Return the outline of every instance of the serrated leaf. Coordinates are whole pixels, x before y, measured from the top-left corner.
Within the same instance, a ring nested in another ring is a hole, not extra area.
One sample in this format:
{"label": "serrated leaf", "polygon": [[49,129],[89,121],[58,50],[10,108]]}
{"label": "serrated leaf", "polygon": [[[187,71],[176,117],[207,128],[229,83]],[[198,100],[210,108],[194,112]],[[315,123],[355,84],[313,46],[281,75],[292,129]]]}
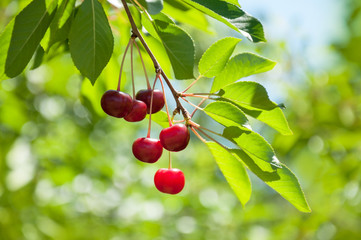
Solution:
{"label": "serrated leaf", "polygon": [[[23,71],[35,52],[54,16],[56,11],[57,1],[55,0],[34,0],[21,11],[15,18],[14,24],[12,28],[12,33],[5,64],[5,72],[8,77],[14,77],[18,75]],[[9,35],[5,34],[5,38]]]}
{"label": "serrated leaf", "polygon": [[222,71],[228,61],[234,50],[237,44],[241,39],[231,37],[227,37],[220,40],[211,45],[202,56],[199,62],[198,68],[201,75],[210,78],[215,76]]}
{"label": "serrated leaf", "polygon": [[241,162],[237,159],[228,151],[214,142],[206,142],[206,143],[210,150],[213,156],[216,161],[218,166],[229,184],[242,204],[243,206],[247,203],[250,198],[252,190],[251,187],[251,183],[249,177],[245,168]]}
{"label": "serrated leaf", "polygon": [[259,20],[251,16],[245,12],[238,6],[224,1],[214,0],[184,0],[182,1],[206,14],[225,24],[231,28],[239,32],[245,36],[250,40],[254,42],[264,42],[266,41],[264,36],[263,27]]}
{"label": "serrated leaf", "polygon": [[221,73],[216,76],[213,82],[212,88],[211,92],[214,92],[229,84],[230,84],[244,77],[268,71],[272,69],[276,64],[276,63],[266,58],[250,53],[242,53],[237,55],[230,59],[226,66]]}
{"label": "serrated leaf", "polygon": [[153,15],[158,14],[163,8],[163,0],[138,0],[141,5],[145,7],[148,12]]}
{"label": "serrated leaf", "polygon": [[272,172],[273,166],[280,167],[280,163],[276,156],[274,151],[272,147],[262,136],[257,133],[245,128],[242,128],[234,126],[230,126],[225,128],[223,132],[222,136],[236,144],[252,158],[261,160],[269,164],[268,170]]}
{"label": "serrated leaf", "polygon": [[81,73],[91,81],[93,85],[105,66],[106,66],[112,54],[114,41],[111,29],[108,22],[107,17],[100,3],[96,0],[85,0],[79,8],[72,25],[69,35],[69,42],[71,55],[74,63]]}
{"label": "serrated leaf", "polygon": [[194,58],[194,44],[192,38],[182,29],[174,24],[158,20],[155,20],[154,23],[156,27],[157,34],[158,34],[168,55],[170,61],[175,75],[175,78],[180,79],[189,79],[194,78],[193,72]]}
{"label": "serrated leaf", "polygon": [[291,135],[292,132],[284,115],[282,111],[278,105],[273,102],[269,100],[268,95],[264,87],[257,83],[253,82],[238,82],[236,83],[230,84],[225,87],[221,90],[221,97],[217,100],[224,101],[229,101],[233,103],[238,107],[246,114],[255,118],[267,124],[284,135]]}
{"label": "serrated leaf", "polygon": [[219,123],[226,127],[235,126],[236,125],[243,127],[248,124],[248,120],[244,113],[238,108],[232,104],[227,102],[213,102],[209,104],[203,109],[205,113]]}
{"label": "serrated leaf", "polygon": [[270,172],[263,169],[264,162],[259,160],[250,158],[244,151],[237,149],[232,149],[232,151],[241,161],[245,163],[250,170],[263,181],[272,188],[276,191],[283,197],[296,207],[299,211],[306,212],[312,212],[306,200],[303,192],[297,178],[290,170],[287,166],[281,163],[282,168],[278,168]]}

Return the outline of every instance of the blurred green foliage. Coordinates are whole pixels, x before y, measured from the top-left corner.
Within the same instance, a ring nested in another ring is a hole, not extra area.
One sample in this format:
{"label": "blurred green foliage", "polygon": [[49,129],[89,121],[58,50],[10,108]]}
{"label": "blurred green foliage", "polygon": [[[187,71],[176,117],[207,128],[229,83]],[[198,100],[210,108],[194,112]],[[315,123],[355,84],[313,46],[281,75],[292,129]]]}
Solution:
{"label": "blurred green foliage", "polygon": [[[113,240],[166,239],[249,239],[253,240],[272,239],[361,239],[361,69],[360,50],[361,4],[355,0],[346,5],[350,10],[348,19],[349,33],[344,42],[330,46],[339,58],[338,64],[324,72],[311,71],[306,64],[299,61],[290,65],[284,81],[286,111],[294,136],[281,136],[265,127],[260,130],[268,132],[280,160],[286,163],[297,175],[313,210],[312,214],[302,214],[253,175],[253,195],[244,210],[218,169],[207,148],[193,136],[189,147],[184,151],[173,155],[174,166],[183,170],[186,177],[186,186],[182,193],[176,196],[165,195],[158,192],[153,185],[153,176],[157,169],[167,165],[167,153],[154,165],[144,164],[136,160],[131,153],[131,143],[137,138],[146,134],[147,126],[146,121],[134,124],[106,116],[100,109],[99,100],[105,90],[116,86],[120,57],[128,38],[129,31],[115,34],[115,51],[114,56],[94,86],[80,77],[68,54],[53,59],[43,66],[25,73],[18,77],[0,82],[0,239],[109,239]],[[2,29],[12,16],[29,2],[4,0],[0,4],[0,25]],[[286,84],[286,78],[295,75],[294,68],[303,68],[305,72],[300,81],[292,85]],[[137,57],[136,72],[137,88],[145,88],[145,83],[140,63]],[[130,85],[126,78],[129,74],[130,66],[127,60],[122,86],[125,91],[130,92]],[[113,27],[127,22],[125,16],[114,12]],[[199,115],[198,123],[211,125],[205,115]],[[152,135],[156,137],[161,127],[153,124]],[[280,50],[281,45],[274,50],[264,49],[269,55]],[[176,83],[176,88],[180,89],[190,82]],[[148,73],[152,72],[152,63],[147,59]],[[198,36],[199,41],[206,41],[207,36]],[[279,61],[284,65],[289,55]]]}

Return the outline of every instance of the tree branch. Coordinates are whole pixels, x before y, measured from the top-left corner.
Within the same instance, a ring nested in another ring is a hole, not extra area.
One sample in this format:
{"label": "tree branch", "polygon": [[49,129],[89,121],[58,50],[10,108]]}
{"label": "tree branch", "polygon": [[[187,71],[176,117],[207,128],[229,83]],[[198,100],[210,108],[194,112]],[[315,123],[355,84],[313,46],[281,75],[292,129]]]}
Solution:
{"label": "tree branch", "polygon": [[148,46],[138,29],[131,14],[128,6],[125,0],[121,0],[131,25],[132,30],[133,34],[137,36],[148,54],[152,61],[154,65],[156,73],[160,72],[163,78],[171,91],[176,103],[177,107],[177,108],[182,114],[186,121],[187,123],[190,118],[191,118],[188,112],[182,105],[179,100],[180,93],[174,89],[168,78],[162,69],[160,65],[156,59],[154,55]]}

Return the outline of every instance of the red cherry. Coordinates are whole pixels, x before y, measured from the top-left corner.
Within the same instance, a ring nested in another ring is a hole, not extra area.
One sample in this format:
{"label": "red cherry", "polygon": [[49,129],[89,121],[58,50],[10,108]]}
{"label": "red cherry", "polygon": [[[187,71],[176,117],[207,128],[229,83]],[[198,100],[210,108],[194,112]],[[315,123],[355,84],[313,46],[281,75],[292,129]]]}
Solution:
{"label": "red cherry", "polygon": [[176,194],[180,192],[184,188],[185,182],[185,178],[183,173],[181,170],[173,168],[172,169],[160,168],[156,173],[154,177],[154,182],[157,189],[161,192],[171,194]]}
{"label": "red cherry", "polygon": [[[153,98],[152,113],[155,113],[159,111],[163,108],[165,102],[164,101],[164,97],[162,91],[156,89],[153,94]],[[143,89],[145,90],[140,90],[136,95],[136,99],[139,100],[143,101],[147,106],[147,112],[149,115],[150,111],[151,97],[152,93],[152,89]]]}
{"label": "red cherry", "polygon": [[139,138],[137,139],[136,139],[132,146],[132,150],[135,157],[139,160],[143,162],[152,163],[156,162],[161,156],[162,154],[163,148],[159,140],[158,139],[146,138]]}
{"label": "red cherry", "polygon": [[119,118],[121,118],[127,115],[132,109],[132,98],[126,93],[114,90],[107,90],[103,95],[101,99],[101,106],[104,112],[111,116]]}
{"label": "red cherry", "polygon": [[141,101],[137,100],[133,100],[132,105],[132,109],[124,118],[126,121],[131,122],[136,122],[140,121],[144,119],[147,113],[147,107],[145,103]]}
{"label": "red cherry", "polygon": [[164,129],[160,132],[159,138],[162,145],[167,150],[176,152],[185,149],[188,144],[190,138],[190,134],[188,129],[186,125],[182,124],[176,124],[172,126]]}

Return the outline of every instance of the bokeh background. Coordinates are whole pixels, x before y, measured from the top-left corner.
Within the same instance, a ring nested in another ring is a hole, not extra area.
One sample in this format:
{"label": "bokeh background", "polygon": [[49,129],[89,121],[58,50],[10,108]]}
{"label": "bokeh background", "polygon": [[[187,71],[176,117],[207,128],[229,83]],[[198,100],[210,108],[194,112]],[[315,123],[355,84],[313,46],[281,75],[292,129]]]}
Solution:
{"label": "bokeh background", "polygon": [[[206,147],[193,135],[188,149],[172,156],[174,166],[183,170],[186,176],[186,187],[178,196],[160,194],[153,185],[153,176],[157,169],[167,166],[167,153],[154,165],[144,164],[136,160],[131,153],[131,144],[136,138],[145,136],[148,122],[132,123],[106,116],[100,109],[99,100],[105,90],[116,87],[121,57],[129,36],[129,30],[123,27],[127,22],[124,14],[112,9],[108,9],[116,41],[114,56],[94,86],[80,76],[73,65],[69,53],[54,58],[35,70],[27,70],[21,77],[0,81],[0,239],[8,240],[19,239],[108,239],[112,240],[225,239],[276,240],[283,239],[361,239],[361,5],[359,0],[338,1],[332,0],[294,2],[245,0],[240,3],[246,11],[259,18],[264,25],[268,42],[256,45],[243,40],[235,51],[251,51],[277,61],[277,65],[272,71],[245,79],[259,82],[266,87],[272,100],[286,105],[285,113],[294,132],[293,136],[282,136],[266,126],[253,121],[254,127],[272,143],[280,160],[288,165],[297,176],[313,211],[309,214],[301,213],[257,178],[251,174],[253,193],[250,201],[243,209],[220,172]],[[202,32],[189,25],[183,25],[195,39],[198,57],[217,39],[235,34],[209,18],[209,24]],[[1,0],[0,5],[0,28],[1,30],[30,0]],[[122,80],[122,90],[131,93],[129,57],[127,59]],[[136,56],[136,89],[145,88],[144,73]],[[205,115],[197,113],[195,121],[218,129]],[[210,89],[210,81],[203,78],[193,91]],[[163,53],[155,43],[151,43],[157,57],[165,63]],[[173,82],[177,89],[184,89],[191,81]],[[151,61],[145,56],[150,77],[154,78]],[[152,136],[157,137],[161,127],[153,123]],[[163,67],[170,72],[166,63]]]}

